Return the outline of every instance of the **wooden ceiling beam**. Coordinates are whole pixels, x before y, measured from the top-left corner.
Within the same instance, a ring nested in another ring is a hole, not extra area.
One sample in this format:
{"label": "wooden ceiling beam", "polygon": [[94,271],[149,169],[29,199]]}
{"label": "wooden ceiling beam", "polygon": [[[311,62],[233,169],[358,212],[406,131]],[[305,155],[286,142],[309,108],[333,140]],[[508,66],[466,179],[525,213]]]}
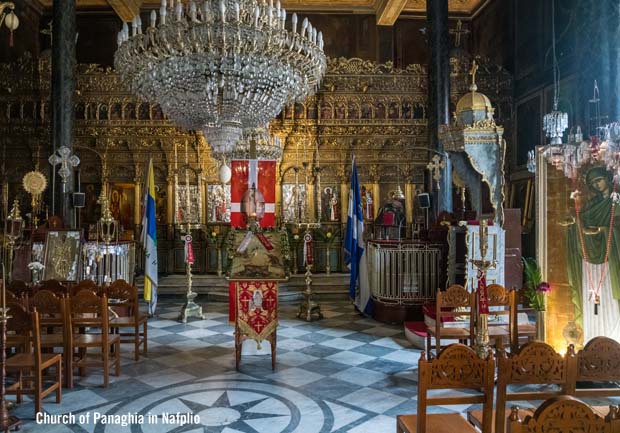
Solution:
{"label": "wooden ceiling beam", "polygon": [[376,5],[376,21],[378,25],[387,26],[393,26],[396,21],[407,3],[407,0],[377,0]]}
{"label": "wooden ceiling beam", "polygon": [[142,0],[107,0],[108,4],[112,7],[118,16],[125,22],[130,22],[134,17],[140,13],[140,8],[142,4]]}

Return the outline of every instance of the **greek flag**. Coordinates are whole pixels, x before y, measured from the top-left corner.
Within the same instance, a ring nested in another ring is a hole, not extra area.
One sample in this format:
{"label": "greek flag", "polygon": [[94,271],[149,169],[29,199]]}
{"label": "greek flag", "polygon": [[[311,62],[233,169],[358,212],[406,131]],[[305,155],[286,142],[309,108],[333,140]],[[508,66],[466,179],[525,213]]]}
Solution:
{"label": "greek flag", "polygon": [[349,291],[350,297],[354,300],[354,304],[360,312],[370,315],[373,308],[368,281],[368,274],[363,236],[364,232],[364,223],[360,187],[355,159],[353,155],[351,181],[351,185],[349,196],[347,223],[345,242],[345,260],[350,269],[350,287]]}
{"label": "greek flag", "polygon": [[144,298],[148,303],[148,311],[149,315],[153,315],[156,309],[157,299],[158,270],[155,207],[156,201],[156,194],[152,158],[149,162],[147,178],[145,185],[144,212],[142,222],[142,229],[141,240],[143,244],[145,259]]}

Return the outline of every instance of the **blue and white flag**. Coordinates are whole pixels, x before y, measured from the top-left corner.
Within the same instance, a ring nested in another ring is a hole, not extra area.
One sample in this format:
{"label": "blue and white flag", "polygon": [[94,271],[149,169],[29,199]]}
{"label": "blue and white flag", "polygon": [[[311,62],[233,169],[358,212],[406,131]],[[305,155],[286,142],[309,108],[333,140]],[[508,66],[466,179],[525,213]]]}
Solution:
{"label": "blue and white flag", "polygon": [[350,269],[350,287],[349,291],[350,297],[354,300],[354,304],[360,312],[370,315],[373,308],[368,281],[368,272],[366,260],[364,238],[364,224],[363,211],[361,197],[361,192],[355,160],[353,155],[351,181],[351,185],[349,198],[346,235],[344,244],[345,252],[345,260]]}
{"label": "blue and white flag", "polygon": [[144,211],[142,222],[142,229],[141,240],[143,244],[145,256],[144,269],[145,269],[144,288],[144,298],[148,303],[148,311],[150,315],[154,314],[156,309],[157,301],[158,269],[156,226],[155,212],[156,194],[154,179],[153,163],[151,158],[149,165],[145,186]]}

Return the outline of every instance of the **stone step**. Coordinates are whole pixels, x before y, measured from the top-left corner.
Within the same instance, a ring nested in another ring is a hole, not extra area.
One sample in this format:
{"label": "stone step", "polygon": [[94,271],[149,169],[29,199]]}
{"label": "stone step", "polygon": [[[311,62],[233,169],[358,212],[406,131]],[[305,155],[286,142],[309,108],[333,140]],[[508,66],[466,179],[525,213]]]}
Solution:
{"label": "stone step", "polygon": [[[324,301],[348,300],[349,282],[349,274],[341,273],[333,273],[329,275],[317,274],[312,276],[312,287],[317,300]],[[192,275],[192,290],[200,295],[207,295],[207,300],[228,302],[228,282],[225,278],[214,275]],[[306,289],[305,275],[292,275],[288,281],[279,283],[279,302],[295,302],[303,299],[303,293]],[[186,292],[187,284],[187,276],[180,274],[159,276],[158,295],[182,295]],[[143,286],[143,277],[138,277],[135,282],[141,292]]]}

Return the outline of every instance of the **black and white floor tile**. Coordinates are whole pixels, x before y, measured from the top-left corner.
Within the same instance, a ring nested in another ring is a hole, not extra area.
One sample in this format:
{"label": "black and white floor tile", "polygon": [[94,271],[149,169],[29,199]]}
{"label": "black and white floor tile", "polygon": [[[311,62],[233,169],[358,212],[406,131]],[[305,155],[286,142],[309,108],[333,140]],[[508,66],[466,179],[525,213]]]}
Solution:
{"label": "black and white floor tile", "polygon": [[[158,317],[149,321],[149,354],[138,362],[133,361],[133,346],[123,346],[123,363],[120,377],[112,377],[108,389],[101,388],[101,376],[93,372],[78,381],[78,386],[65,392],[61,404],[55,404],[52,396],[44,402],[44,410],[48,415],[73,414],[77,423],[49,424],[36,423],[32,403],[21,403],[13,412],[23,420],[22,431],[37,433],[182,433],[214,432],[315,433],[347,432],[360,433],[395,432],[396,414],[416,413],[417,363],[420,351],[411,347],[400,326],[386,325],[356,314],[349,303],[322,304],[325,319],[308,323],[295,318],[295,305],[281,305],[276,370],[272,372],[270,355],[243,356],[240,372],[235,372],[233,328],[228,323],[227,304],[202,304],[207,313],[205,320],[191,319],[186,325],[176,321],[182,304],[170,300],[160,301]],[[429,412],[467,411],[466,405],[447,408],[432,408]]]}

